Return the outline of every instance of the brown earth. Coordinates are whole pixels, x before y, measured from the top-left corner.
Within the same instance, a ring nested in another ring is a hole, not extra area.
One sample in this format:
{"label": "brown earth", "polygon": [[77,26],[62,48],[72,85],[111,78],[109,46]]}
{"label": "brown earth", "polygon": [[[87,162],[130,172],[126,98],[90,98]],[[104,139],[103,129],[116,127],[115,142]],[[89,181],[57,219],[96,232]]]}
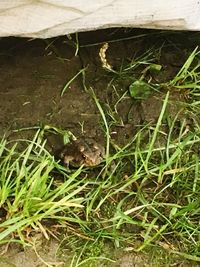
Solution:
{"label": "brown earth", "polygon": [[[67,37],[63,37],[47,40],[34,40],[11,38],[0,39],[0,136],[5,135],[9,138],[28,138],[32,136],[34,131],[13,131],[25,128],[46,125],[50,125],[71,131],[76,136],[84,135],[93,138],[102,143],[106,142],[100,113],[91,94],[92,87],[107,115],[112,111],[115,120],[111,129],[111,136],[116,143],[123,145],[129,140],[143,123],[154,121],[158,118],[166,91],[153,94],[148,99],[140,101],[134,101],[127,92],[130,82],[130,78],[117,76],[112,84],[114,74],[103,69],[99,56],[99,50],[105,42],[111,40],[107,54],[107,59],[115,71],[120,71],[121,66],[130,63],[132,58],[136,58],[152,47],[162,47],[159,53],[154,55],[155,63],[162,65],[163,69],[155,78],[160,82],[166,82],[173,78],[182,65],[189,54],[199,41],[195,39],[195,33],[181,33],[138,30],[112,30],[84,33],[79,34],[79,48],[78,55],[75,55],[74,37],[69,41]],[[1,257],[1,266],[15,266],[20,267],[45,266],[41,258],[51,266],[68,266],[62,264],[63,260],[55,256],[59,245],[52,241],[47,247],[48,252],[40,251],[40,259],[32,249],[21,250],[15,247],[8,247],[8,251]],[[116,263],[110,263],[106,266],[138,266],[153,266],[149,261],[147,256],[127,252],[116,258]],[[169,113],[173,116],[182,109],[184,114],[184,106],[176,104],[185,100],[185,95],[172,90],[170,98]],[[79,75],[70,85],[61,98],[61,92],[66,83],[85,67],[85,76]],[[194,266],[189,264],[177,261],[177,266]],[[61,145],[55,142],[54,147]],[[137,70],[139,76],[142,69]],[[125,94],[119,103],[117,101]]]}

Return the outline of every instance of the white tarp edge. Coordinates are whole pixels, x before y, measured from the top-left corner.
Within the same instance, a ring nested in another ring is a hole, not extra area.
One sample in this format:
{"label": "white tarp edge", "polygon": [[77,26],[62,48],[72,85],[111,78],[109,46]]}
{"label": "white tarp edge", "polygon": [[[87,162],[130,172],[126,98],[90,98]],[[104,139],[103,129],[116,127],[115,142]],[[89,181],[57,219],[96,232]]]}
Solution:
{"label": "white tarp edge", "polygon": [[33,1],[29,0],[0,0],[0,36],[16,36],[41,38],[45,38],[73,33],[83,31],[115,27],[136,27],[165,29],[188,30],[200,30],[200,1],[196,0],[111,0],[37,0]]}

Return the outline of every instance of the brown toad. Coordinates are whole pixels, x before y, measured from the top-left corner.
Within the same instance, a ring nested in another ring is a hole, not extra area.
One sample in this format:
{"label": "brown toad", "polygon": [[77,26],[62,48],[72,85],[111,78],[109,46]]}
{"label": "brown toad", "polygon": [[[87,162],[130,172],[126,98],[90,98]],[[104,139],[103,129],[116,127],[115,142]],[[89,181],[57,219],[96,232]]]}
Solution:
{"label": "brown toad", "polygon": [[99,144],[94,140],[90,138],[80,138],[70,143],[65,145],[60,152],[60,157],[64,165],[69,166],[69,165],[73,167],[79,167],[83,165],[87,167],[91,167],[99,165],[102,161],[105,155],[105,150],[103,146]]}

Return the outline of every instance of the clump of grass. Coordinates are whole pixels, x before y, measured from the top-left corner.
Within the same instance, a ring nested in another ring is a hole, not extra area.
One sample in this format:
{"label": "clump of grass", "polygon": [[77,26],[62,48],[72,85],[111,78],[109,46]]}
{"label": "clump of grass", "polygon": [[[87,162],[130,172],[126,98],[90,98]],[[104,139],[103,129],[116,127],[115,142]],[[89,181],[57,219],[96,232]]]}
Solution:
{"label": "clump of grass", "polygon": [[198,51],[198,47],[196,47],[189,56],[185,63],[184,64],[174,78],[170,81],[169,86],[173,86],[180,89],[189,89],[192,91],[189,93],[195,93],[193,92],[197,89],[199,90],[200,87],[199,82],[199,70],[200,66],[199,59],[199,55],[200,51]]}
{"label": "clump of grass", "polygon": [[[163,102],[163,106],[156,125],[152,125],[142,128],[124,148],[117,148],[115,154],[106,159],[107,166],[113,159],[115,162],[115,168],[110,172],[106,166],[107,175],[101,184],[92,191],[88,197],[90,201],[87,205],[87,214],[88,220],[93,219],[95,214],[101,214],[105,227],[97,230],[93,236],[114,239],[117,246],[123,241],[125,241],[133,246],[134,250],[139,251],[143,250],[155,244],[162,247],[171,253],[179,255],[191,260],[200,261],[199,249],[200,245],[199,241],[200,231],[199,223],[200,215],[199,205],[200,193],[199,166],[199,153],[198,148],[200,141],[200,134],[198,121],[194,119],[192,127],[187,124],[187,120],[182,121],[177,115],[172,121],[167,115],[166,109],[169,97],[169,91]],[[191,89],[190,94],[197,96],[199,88],[198,81],[199,70],[198,63],[194,65],[199,53],[196,48],[191,54],[186,62],[174,79],[169,82],[159,85],[169,87],[170,91],[174,87],[181,89]],[[135,249],[135,238],[143,239],[142,243]],[[193,99],[192,103],[187,105],[190,111],[191,106],[197,106],[199,101]],[[137,229],[135,234],[130,234],[124,230],[128,228]],[[198,116],[197,109],[193,109],[193,113],[190,113],[194,118]],[[107,138],[109,136],[108,131],[109,127],[107,121],[105,124]],[[105,113],[102,118],[105,122]]]}
{"label": "clump of grass", "polygon": [[[62,225],[73,228],[74,225],[79,225],[79,230],[73,230],[79,232],[79,236],[92,240],[113,240],[117,247],[126,244],[136,251],[141,251],[154,245],[164,247],[169,251],[196,261],[200,261],[199,248],[199,236],[200,232],[199,221],[200,213],[199,206],[200,192],[198,147],[200,142],[200,133],[197,126],[193,131],[185,131],[187,125],[183,122],[177,134],[173,134],[173,129],[176,125],[177,118],[170,122],[170,130],[167,130],[166,109],[170,93],[167,93],[156,125],[147,126],[141,129],[125,147],[117,147],[116,152],[111,155],[108,147],[105,164],[100,172],[91,174],[91,177],[86,180],[81,178],[86,169],[82,168],[68,172],[54,158],[45,148],[45,142],[41,142],[40,131],[38,131],[32,141],[18,140],[27,145],[19,153],[17,144],[12,145],[5,140],[1,140],[0,149],[0,188],[1,210],[5,215],[0,225],[0,242],[26,242],[26,230],[30,227],[36,231],[40,231],[48,238],[48,229],[45,224],[45,220],[51,220]],[[110,143],[109,130],[107,126],[107,142]],[[140,244],[135,247],[135,241],[140,238]],[[137,229],[134,234],[131,229]],[[79,262],[85,261],[80,257]],[[104,113],[99,105],[103,117]],[[95,101],[99,104],[97,97]],[[165,125],[165,130],[161,129]]]}
{"label": "clump of grass", "polygon": [[[79,216],[83,208],[83,198],[79,194],[84,191],[87,184],[77,179],[81,171],[81,168],[69,175],[66,172],[64,168],[55,161],[53,156],[48,153],[45,148],[45,142],[41,142],[39,136],[39,130],[31,141],[25,140],[18,140],[18,143],[24,143],[24,149],[19,153],[17,143],[12,145],[3,139],[0,144],[0,208],[5,217],[1,219],[0,228],[0,243],[4,243],[9,241],[17,242],[19,236],[24,243],[24,234],[30,225],[35,231],[40,230],[48,239],[48,231],[43,223],[47,219],[66,222],[83,223]],[[63,181],[55,180],[55,171],[57,171],[57,177],[62,177]]]}

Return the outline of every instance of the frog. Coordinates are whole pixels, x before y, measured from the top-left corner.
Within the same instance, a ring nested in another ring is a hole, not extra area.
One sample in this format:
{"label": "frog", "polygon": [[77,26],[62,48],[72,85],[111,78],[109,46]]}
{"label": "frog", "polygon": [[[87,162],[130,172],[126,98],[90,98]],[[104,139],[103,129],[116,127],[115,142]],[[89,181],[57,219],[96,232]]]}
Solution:
{"label": "frog", "polygon": [[77,168],[83,165],[83,166],[88,167],[94,167],[100,164],[103,160],[105,156],[105,149],[101,144],[97,143],[94,139],[90,138],[82,137],[83,138],[76,139],[65,145],[63,147],[60,151],[60,152],[59,156],[63,165],[69,167],[69,166]]}

